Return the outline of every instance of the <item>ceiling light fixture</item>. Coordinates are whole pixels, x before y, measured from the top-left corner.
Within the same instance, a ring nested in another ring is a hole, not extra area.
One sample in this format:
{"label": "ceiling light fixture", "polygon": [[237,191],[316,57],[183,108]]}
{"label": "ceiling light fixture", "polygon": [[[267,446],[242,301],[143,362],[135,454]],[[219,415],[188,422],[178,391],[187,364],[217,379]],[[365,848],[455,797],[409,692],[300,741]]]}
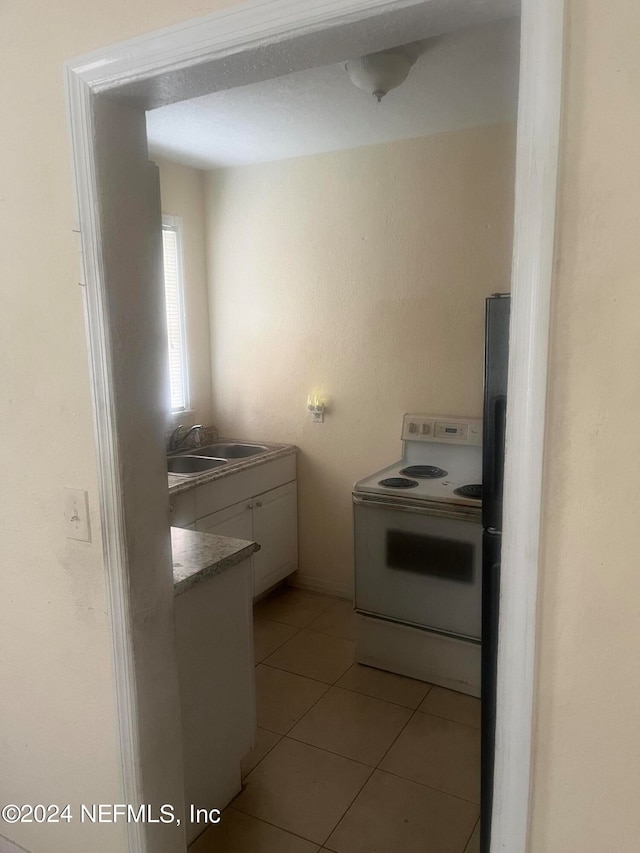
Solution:
{"label": "ceiling light fixture", "polygon": [[412,43],[363,56],[357,59],[346,61],[345,67],[354,85],[361,89],[369,92],[380,102],[389,91],[399,86],[407,77],[411,68],[420,54],[421,50],[419,43]]}

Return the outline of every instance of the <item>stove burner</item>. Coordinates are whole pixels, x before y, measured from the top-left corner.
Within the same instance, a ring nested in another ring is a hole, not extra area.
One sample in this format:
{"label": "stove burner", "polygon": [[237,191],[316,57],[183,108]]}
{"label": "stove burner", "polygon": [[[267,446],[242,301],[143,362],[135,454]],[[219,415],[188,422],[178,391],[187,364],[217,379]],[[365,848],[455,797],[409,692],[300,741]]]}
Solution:
{"label": "stove burner", "polygon": [[454,490],[454,494],[463,497],[475,499],[482,499],[482,484],[468,484],[460,487]]}
{"label": "stove burner", "polygon": [[379,481],[379,485],[390,488],[403,489],[407,489],[416,487],[420,484],[417,481],[408,479],[403,477],[391,477]]}
{"label": "stove burner", "polygon": [[437,479],[447,476],[448,472],[436,466],[422,465],[415,465],[402,469],[400,473],[413,477],[424,479]]}

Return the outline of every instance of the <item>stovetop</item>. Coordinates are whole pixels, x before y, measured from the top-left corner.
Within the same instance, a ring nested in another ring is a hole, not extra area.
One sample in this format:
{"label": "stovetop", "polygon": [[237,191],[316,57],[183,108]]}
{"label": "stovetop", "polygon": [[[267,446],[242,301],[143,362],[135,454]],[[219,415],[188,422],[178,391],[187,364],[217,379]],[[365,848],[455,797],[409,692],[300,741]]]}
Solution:
{"label": "stovetop", "polygon": [[[403,436],[414,435],[408,431],[407,424],[418,420],[418,425],[426,424],[427,434],[403,440],[403,456],[400,460],[373,474],[358,481],[354,487],[354,494],[368,494],[412,501],[441,502],[479,508],[482,504],[481,496],[482,452],[478,437],[479,421],[473,420],[467,421],[473,428],[464,432],[459,440],[445,438],[438,441],[439,432],[435,429],[442,420],[430,419],[426,416],[408,416],[404,418]],[[446,422],[456,425],[462,423],[461,419],[449,418]],[[476,486],[471,491],[463,487]]]}

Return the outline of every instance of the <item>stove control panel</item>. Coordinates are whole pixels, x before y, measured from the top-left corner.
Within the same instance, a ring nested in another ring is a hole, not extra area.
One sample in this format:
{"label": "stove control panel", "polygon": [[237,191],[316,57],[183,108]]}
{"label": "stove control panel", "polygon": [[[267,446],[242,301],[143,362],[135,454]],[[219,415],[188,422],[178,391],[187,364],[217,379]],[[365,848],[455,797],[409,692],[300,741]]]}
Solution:
{"label": "stove control panel", "polygon": [[406,414],[403,419],[402,439],[408,441],[416,441],[457,444],[482,445],[482,419],[470,419],[441,416],[415,415]]}

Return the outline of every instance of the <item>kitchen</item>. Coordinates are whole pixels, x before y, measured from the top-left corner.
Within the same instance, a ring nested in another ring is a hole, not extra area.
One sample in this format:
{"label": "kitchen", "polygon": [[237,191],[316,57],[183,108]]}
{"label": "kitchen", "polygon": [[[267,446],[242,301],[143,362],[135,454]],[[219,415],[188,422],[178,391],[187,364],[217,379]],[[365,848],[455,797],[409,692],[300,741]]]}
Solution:
{"label": "kitchen", "polygon": [[[475,31],[462,31],[429,44],[402,86],[377,105],[352,86],[343,67],[330,69],[347,81],[346,98],[360,97],[377,119],[406,90],[404,119],[393,113],[390,122],[405,128],[406,138],[371,139],[373,118],[364,123],[368,136],[349,148],[324,150],[204,171],[169,162],[166,149],[159,152],[163,213],[182,218],[192,413],[175,416],[172,422],[215,424],[220,436],[256,443],[296,446],[298,562],[291,584],[308,591],[350,600],[353,594],[352,485],[398,459],[404,413],[470,418],[481,417],[485,296],[508,290],[511,255],[517,66],[517,22],[509,21]],[[327,103],[327,79],[302,80],[302,90]],[[323,422],[317,424],[308,408],[308,397],[323,404]],[[341,127],[350,111],[342,100],[330,128]],[[433,124],[416,134],[414,122],[426,111]],[[264,107],[247,86],[244,95],[264,115]],[[427,92],[433,99],[427,106],[415,100]],[[150,124],[151,155],[158,157]],[[194,515],[181,519],[185,526],[197,523]],[[201,247],[188,253],[187,239]],[[432,107],[451,103],[450,112]],[[311,120],[301,110],[300,125]]]}

